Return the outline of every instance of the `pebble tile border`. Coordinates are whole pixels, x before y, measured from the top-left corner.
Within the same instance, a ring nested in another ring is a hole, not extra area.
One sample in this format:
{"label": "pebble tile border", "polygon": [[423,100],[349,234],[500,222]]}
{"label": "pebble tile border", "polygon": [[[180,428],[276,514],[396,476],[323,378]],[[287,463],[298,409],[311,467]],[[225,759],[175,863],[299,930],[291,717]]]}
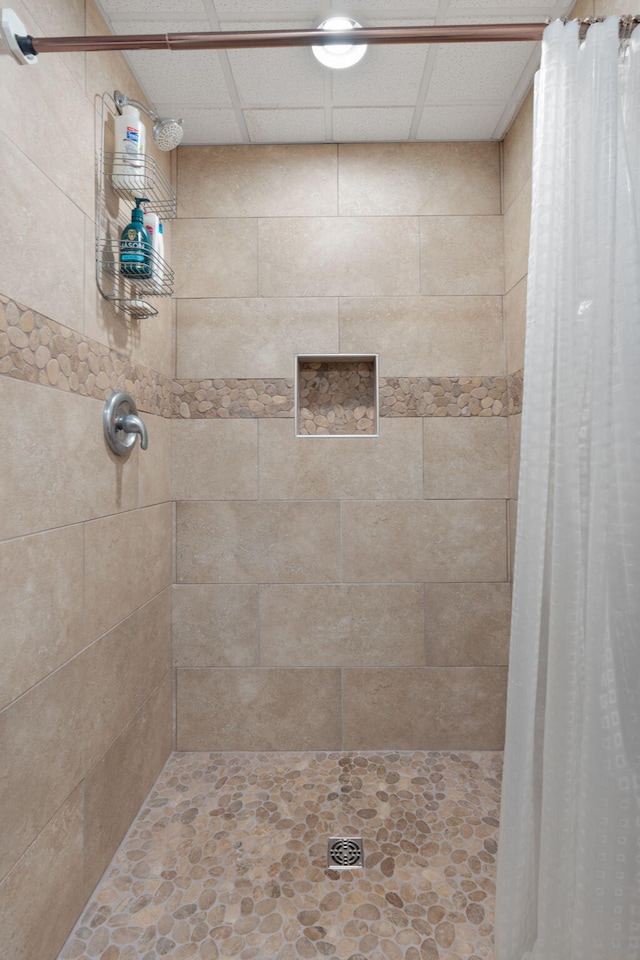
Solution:
{"label": "pebble tile border", "polygon": [[[411,751],[368,753],[185,753],[172,755],[59,956],[59,960],[153,960],[165,956],[175,960],[317,960],[492,960],[494,905],[501,753]],[[329,836],[363,836],[365,861],[363,869],[338,871],[326,867],[326,847]]]}
{"label": "pebble tile border", "polygon": [[166,417],[171,416],[172,406],[171,379],[132,361],[115,350],[82,335],[18,303],[0,295],[0,373],[16,379],[52,387],[105,401],[116,389],[131,393],[141,411]]}
{"label": "pebble tile border", "polygon": [[[114,349],[84,336],[0,294],[0,374],[14,378],[104,400],[116,390],[125,390],[133,395],[141,411],[175,419],[294,417],[294,380],[289,378],[174,380],[134,362]],[[523,371],[507,377],[421,377],[379,378],[380,417],[474,416],[505,416],[522,412]]]}

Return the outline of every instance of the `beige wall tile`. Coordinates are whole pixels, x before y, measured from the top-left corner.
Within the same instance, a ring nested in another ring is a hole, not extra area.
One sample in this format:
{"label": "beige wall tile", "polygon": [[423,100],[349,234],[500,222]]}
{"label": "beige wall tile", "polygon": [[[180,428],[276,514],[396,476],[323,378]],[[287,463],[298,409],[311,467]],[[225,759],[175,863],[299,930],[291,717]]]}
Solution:
{"label": "beige wall tile", "polygon": [[135,715],[89,773],[85,781],[85,826],[84,877],[86,894],[90,894],[103,873],[158,775],[171,751],[172,727],[171,675],[169,671],[143,704]]}
{"label": "beige wall tile", "polygon": [[125,461],[110,454],[104,440],[102,422],[103,405],[101,401],[75,395],[51,388],[0,377],[0,405],[5,423],[3,453],[0,465],[0,537],[10,538],[135,507],[136,502],[137,468],[137,453]]}
{"label": "beige wall tile", "polygon": [[506,579],[506,522],[504,501],[451,500],[447,501],[392,501],[344,502],[343,507],[343,549],[344,579],[348,582],[406,582],[439,581],[453,582],[502,581]]}
{"label": "beige wall tile", "polygon": [[340,504],[328,502],[182,502],[177,506],[177,582],[328,582],[338,580]]}
{"label": "beige wall tile", "polygon": [[82,789],[78,788],[65,801],[11,872],[0,885],[0,899],[2,903],[0,914],[0,934],[3,955],[9,960],[51,960],[57,956],[83,907],[86,898],[83,880],[83,800]]}
{"label": "beige wall tile", "polygon": [[177,750],[334,750],[340,748],[340,669],[259,669],[244,668],[240,669],[179,669],[177,690],[178,710]]}
{"label": "beige wall tile", "polygon": [[506,667],[457,667],[453,668],[395,669],[345,669],[343,678],[344,700],[344,750],[412,749],[441,750],[457,749],[499,750],[503,748],[506,692]]}
{"label": "beige wall tile", "polygon": [[425,586],[427,664],[431,666],[489,666],[506,665],[508,661],[509,645],[511,589],[509,583],[432,583]]}
{"label": "beige wall tile", "polygon": [[520,461],[521,427],[522,415],[512,415],[508,419],[509,457],[509,497],[514,500],[518,500],[519,473]]}
{"label": "beige wall tile", "polygon": [[177,306],[177,378],[229,378],[294,377],[295,354],[322,354],[338,352],[338,307],[336,298],[222,299],[180,300]]}
{"label": "beige wall tile", "polygon": [[529,239],[531,214],[531,180],[522,187],[511,205],[506,211],[504,217],[505,271],[505,290],[507,294],[528,272]]}
{"label": "beige wall tile", "polygon": [[220,667],[257,665],[259,656],[259,589],[256,584],[174,584],[172,598],[174,664],[179,667],[214,666]]}
{"label": "beige wall tile", "polygon": [[[629,9],[628,4],[621,2],[621,0],[595,0],[594,7],[595,12],[594,15],[603,17],[612,16],[620,16],[628,13]],[[574,17],[578,14],[572,14]]]}
{"label": "beige wall tile", "polygon": [[492,143],[385,143],[380,144],[340,144],[339,149],[339,207],[341,215],[419,215],[500,214],[499,145]]}
{"label": "beige wall tile", "polygon": [[[88,96],[99,101],[104,91],[112,92],[116,89],[123,91],[132,98],[147,102],[143,91],[131,71],[122,53],[95,52],[86,55],[86,91]],[[90,36],[108,35],[110,31],[92,0],[86,3],[86,34]],[[147,127],[148,140],[152,131]],[[39,0],[46,4],[49,0]]]}
{"label": "beige wall tile", "polygon": [[379,437],[302,438],[294,436],[293,423],[287,420],[261,420],[259,428],[260,497],[269,500],[419,499],[422,495],[422,419],[398,419],[381,421]]}
{"label": "beige wall tile", "polygon": [[507,373],[512,374],[523,369],[525,348],[526,326],[527,277],[525,276],[504,296],[504,320],[507,362]]}
{"label": "beige wall tile", "polygon": [[331,216],[337,214],[337,146],[328,144],[274,145],[183,147],[178,150],[178,192],[181,217],[260,217],[283,216]]}
{"label": "beige wall tile", "polygon": [[253,297],[258,295],[257,223],[255,219],[196,219],[190,220],[176,220],[171,225],[173,266],[175,273],[174,295],[179,298],[224,297]]}
{"label": "beige wall tile", "polygon": [[341,584],[321,585],[279,584],[261,586],[261,618],[260,649],[261,663],[266,666],[345,666],[424,665],[424,613],[423,588],[421,584]]}
{"label": "beige wall tile", "polygon": [[142,414],[149,436],[148,448],[145,452],[138,448],[138,506],[143,507],[171,500],[171,456],[172,424],[169,419],[148,414]]}
{"label": "beige wall tile", "polygon": [[519,110],[503,142],[503,210],[507,210],[511,205],[520,191],[531,177],[533,141],[533,89],[531,89]]}
{"label": "beige wall tile", "polygon": [[0,608],[2,612],[2,628],[0,632],[0,708],[19,696],[83,647],[83,620],[82,607],[83,585],[83,531],[81,525],[74,525],[34,536],[0,543]]}
{"label": "beige wall tile", "polygon": [[433,296],[462,295],[503,295],[504,288],[502,216],[461,216],[457,217],[420,217],[421,273],[421,293]]}
{"label": "beige wall tile", "polygon": [[[93,105],[84,94],[84,87],[70,71],[63,54],[52,54],[42,58],[37,65],[45,69],[21,69],[11,57],[3,57],[0,61],[0,128],[10,141],[65,194],[86,213],[93,216],[95,207],[94,193],[95,173],[95,162],[93,138],[94,114]],[[57,236],[65,229],[63,224],[59,224],[50,239],[51,255],[55,256]],[[73,130],[69,128],[69,117],[73,117]],[[38,214],[41,218],[44,211],[38,210]]]}
{"label": "beige wall tile", "polygon": [[508,502],[508,517],[509,539],[509,573],[510,581],[513,582],[514,567],[515,561],[517,523],[517,511],[518,501],[511,498]]}
{"label": "beige wall tile", "polygon": [[371,296],[413,295],[420,293],[418,219],[413,217],[397,217],[303,218],[263,219],[259,221],[259,295],[266,297]]}
{"label": "beige wall tile", "polygon": [[193,500],[256,499],[258,489],[258,425],[256,420],[210,420],[172,421],[172,497],[176,500]]}
{"label": "beige wall tile", "polygon": [[424,496],[428,499],[505,499],[508,495],[507,417],[470,417],[466,418],[428,418],[424,420]]}
{"label": "beige wall tile", "polygon": [[0,132],[0,179],[3,191],[3,227],[0,237],[0,289],[2,293],[78,331],[82,331],[84,322],[84,216],[80,209],[70,200],[8,139]]}
{"label": "beige wall tile", "polygon": [[594,0],[577,0],[570,12],[569,17],[572,18],[586,18],[595,16],[595,5]]}
{"label": "beige wall tile", "polygon": [[340,299],[340,351],[356,353],[379,353],[380,376],[472,376],[495,375],[505,372],[502,339],[502,303],[500,297],[459,296],[443,297],[345,298]]}
{"label": "beige wall tile", "polygon": [[85,525],[85,635],[92,640],[98,637],[140,606],[163,591],[170,584],[171,506],[166,503],[90,522]]}
{"label": "beige wall tile", "polygon": [[140,705],[170,668],[170,612],[168,592],[143,607],[0,713],[0,741],[3,745],[3,776],[0,780],[0,802],[5,828],[0,835],[0,877],[7,872],[138,709]]}

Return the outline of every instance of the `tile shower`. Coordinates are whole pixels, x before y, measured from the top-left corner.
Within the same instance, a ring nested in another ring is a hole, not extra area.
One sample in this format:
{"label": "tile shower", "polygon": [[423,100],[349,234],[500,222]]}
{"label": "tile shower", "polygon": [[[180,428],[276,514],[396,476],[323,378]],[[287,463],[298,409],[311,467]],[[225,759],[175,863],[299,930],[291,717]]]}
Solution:
{"label": "tile shower", "polygon": [[[121,323],[99,299],[93,284],[95,96],[117,87],[143,97],[119,54],[51,58],[28,82],[6,59],[1,64],[3,90],[0,173],[6,185],[0,271],[0,396],[7,426],[2,462],[0,556],[3,620],[0,734],[3,750],[0,932],[9,960],[53,960],[57,955],[118,960],[220,956],[285,956],[488,957],[509,610],[508,521],[515,513],[529,174],[530,106],[526,104],[505,143],[183,148],[172,170],[180,212],[168,235],[178,279],[175,300],[138,326]],[[296,356],[378,355],[380,437],[294,438],[294,363]],[[150,448],[121,465],[108,458],[99,429],[103,400],[118,386],[133,393],[149,427]],[[93,3],[39,5],[39,34],[105,32]],[[365,869],[335,878],[324,866],[324,845],[331,830],[365,837]],[[62,115],[71,107],[81,134],[71,178]],[[47,89],[56,89],[46,142],[38,136]],[[220,851],[211,867],[216,896],[202,875],[212,840]]]}

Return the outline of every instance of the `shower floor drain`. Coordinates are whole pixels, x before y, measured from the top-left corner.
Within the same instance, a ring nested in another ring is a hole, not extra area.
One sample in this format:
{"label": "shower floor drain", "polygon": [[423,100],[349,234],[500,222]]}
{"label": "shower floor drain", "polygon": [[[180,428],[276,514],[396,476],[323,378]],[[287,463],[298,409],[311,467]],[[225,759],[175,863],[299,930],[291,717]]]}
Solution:
{"label": "shower floor drain", "polygon": [[328,839],[327,862],[327,867],[334,869],[351,869],[363,866],[363,841],[361,837],[332,837]]}

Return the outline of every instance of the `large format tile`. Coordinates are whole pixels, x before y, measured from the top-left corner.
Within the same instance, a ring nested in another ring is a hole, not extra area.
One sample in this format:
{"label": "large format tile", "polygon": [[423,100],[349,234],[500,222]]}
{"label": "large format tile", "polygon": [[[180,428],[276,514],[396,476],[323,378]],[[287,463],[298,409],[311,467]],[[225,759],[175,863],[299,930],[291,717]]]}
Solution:
{"label": "large format tile", "polygon": [[100,878],[137,813],[171,751],[172,735],[172,720],[171,675],[168,671],[159,684],[141,706],[135,715],[88,774],[84,785],[85,813],[84,880],[86,893],[90,893]]}
{"label": "large format tile", "polygon": [[492,295],[501,296],[504,292],[504,265],[503,225],[501,216],[461,216],[457,217],[420,217],[421,253],[421,293],[430,296],[462,295]]}
{"label": "large format tile", "polygon": [[254,669],[250,668],[216,669],[178,669],[177,692],[178,715],[177,750],[333,750],[340,746],[340,669]]}
{"label": "large format tile", "polygon": [[313,666],[424,665],[424,615],[423,586],[418,584],[333,584],[317,585],[284,584],[261,586],[261,607],[260,654],[262,664],[268,666]]}
{"label": "large format tile", "polygon": [[425,600],[427,664],[431,666],[489,666],[506,665],[508,661],[509,643],[511,586],[507,583],[432,583],[425,586]]}
{"label": "large format tile", "polygon": [[181,218],[223,217],[318,216],[337,215],[337,146],[328,144],[255,145],[184,147],[178,153],[178,191]]}
{"label": "large format tile", "polygon": [[460,750],[499,750],[503,748],[507,682],[506,667],[474,667],[434,668],[429,667],[421,669],[344,669],[344,748],[350,750],[391,749]]}
{"label": "large format tile", "polygon": [[0,239],[0,291],[5,295],[82,333],[84,321],[84,216],[80,209],[30,160],[6,137],[0,132],[0,179],[3,191],[3,227]]}
{"label": "large format tile", "polygon": [[172,498],[171,488],[172,423],[168,418],[143,414],[149,437],[148,447],[146,451],[138,450],[138,507],[144,507],[168,501]]}
{"label": "large format tile", "polygon": [[182,300],[177,303],[177,377],[182,378],[248,378],[277,377],[294,378],[295,354],[330,354],[338,352],[338,308],[336,299],[327,297],[295,298],[257,298]]}
{"label": "large format tile", "polygon": [[259,295],[265,297],[377,296],[414,295],[420,293],[419,259],[419,220],[414,217],[371,217],[301,218],[260,219],[259,224]]}
{"label": "large format tile", "polygon": [[500,297],[460,296],[437,297],[400,297],[344,298],[340,299],[340,350],[348,353],[379,354],[380,376],[476,376],[495,375],[505,372],[502,338],[502,305]]}
{"label": "large format tile", "polygon": [[177,582],[328,582],[338,580],[340,505],[336,502],[181,502],[177,508]]}
{"label": "large format tile", "polygon": [[173,500],[193,500],[256,499],[258,487],[258,432],[256,420],[185,420],[172,422],[172,452],[171,487]]}
{"label": "large format tile", "polygon": [[170,579],[171,505],[166,503],[123,514],[117,515],[90,522],[85,527],[85,633],[92,641],[167,587]]}
{"label": "large format tile", "polygon": [[15,537],[132,508],[136,506],[137,452],[124,461],[110,454],[104,440],[102,422],[103,405],[101,401],[68,393],[52,388],[0,377],[0,406],[5,424],[2,460],[0,464],[0,537]]}
{"label": "large format tile", "polygon": [[[532,168],[533,136],[533,90],[531,90],[522,105],[503,141],[503,207],[505,211],[510,207],[522,186],[530,179]],[[574,12],[572,16],[580,16]]]}
{"label": "large format tile", "polygon": [[506,522],[504,501],[447,500],[443,501],[389,501],[347,502],[343,504],[343,552],[344,578],[346,582],[455,582],[504,581],[506,577]]}
{"label": "large format tile", "polygon": [[[271,419],[261,421],[259,428],[259,457],[260,497],[270,500],[416,499],[422,497],[422,420],[398,418],[381,422],[379,437],[333,437],[311,438],[294,436],[292,421]],[[402,462],[402,470],[398,471],[398,462]]]}
{"label": "large format tile", "polygon": [[528,265],[531,213],[531,179],[522,186],[511,205],[505,212],[504,218],[505,272],[505,292],[509,293],[512,289],[528,273]]}
{"label": "large format tile", "polygon": [[[87,214],[93,216],[95,208],[94,189],[95,178],[94,129],[94,106],[85,95],[83,86],[69,69],[65,54],[47,54],[45,70],[21,69],[11,57],[0,58],[0,127],[9,140],[64,194]],[[70,145],[69,116],[73,116],[73,163],[69,157]],[[60,233],[64,226],[60,224],[56,234]]]}
{"label": "large format tile", "polygon": [[0,608],[2,612],[2,628],[0,632],[0,708],[19,696],[82,648],[84,644],[82,599],[83,593],[83,530],[80,524],[29,537],[0,543]]}
{"label": "large format tile", "polygon": [[435,418],[424,419],[424,496],[428,499],[505,499],[508,495],[507,417]]}
{"label": "large format tile", "polygon": [[498,143],[410,143],[343,144],[339,145],[339,209],[341,215],[431,215],[500,214],[500,176]]}
{"label": "large format tile", "polygon": [[211,666],[249,666],[258,664],[259,650],[259,587],[253,584],[231,584],[174,584],[172,594],[173,640],[174,662],[177,667]]}
{"label": "large format tile", "polygon": [[506,373],[511,374],[523,369],[524,363],[526,328],[527,280],[526,275],[504,296],[504,325],[505,333],[507,366]]}
{"label": "large format tile", "polygon": [[10,873],[0,885],[0,899],[2,903],[0,914],[0,934],[3,956],[10,960],[53,960],[64,943],[87,898],[83,881],[83,793],[80,786],[65,800]]}
{"label": "large format tile", "polygon": [[137,710],[140,704],[170,668],[170,611],[167,593],[146,606],[40,683],[0,713],[0,740],[3,758],[3,776],[0,780],[0,802],[5,828],[0,835],[0,877],[12,866]]}
{"label": "large format tile", "polygon": [[187,220],[176,220],[171,224],[173,267],[175,274],[175,298],[235,297],[252,297],[257,295],[257,221],[253,219],[191,219]]}
{"label": "large format tile", "polygon": [[518,500],[520,460],[521,430],[522,415],[511,415],[508,419],[509,449],[509,497],[514,500]]}

